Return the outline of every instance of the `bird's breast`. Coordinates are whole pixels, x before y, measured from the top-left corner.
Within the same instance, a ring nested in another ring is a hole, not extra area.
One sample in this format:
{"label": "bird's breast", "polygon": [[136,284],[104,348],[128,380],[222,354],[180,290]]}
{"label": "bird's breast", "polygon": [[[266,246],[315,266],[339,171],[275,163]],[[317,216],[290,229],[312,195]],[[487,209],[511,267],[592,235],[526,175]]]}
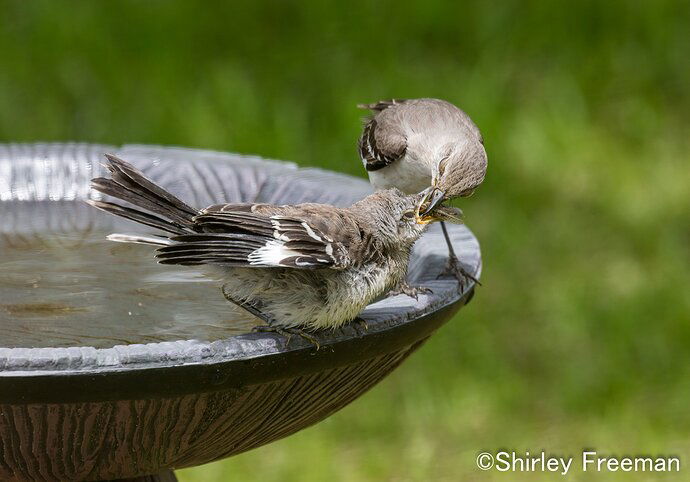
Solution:
{"label": "bird's breast", "polygon": [[432,168],[429,162],[407,154],[401,158],[395,161],[385,168],[368,173],[371,184],[378,190],[383,189],[397,188],[407,194],[415,194],[429,187],[431,183]]}

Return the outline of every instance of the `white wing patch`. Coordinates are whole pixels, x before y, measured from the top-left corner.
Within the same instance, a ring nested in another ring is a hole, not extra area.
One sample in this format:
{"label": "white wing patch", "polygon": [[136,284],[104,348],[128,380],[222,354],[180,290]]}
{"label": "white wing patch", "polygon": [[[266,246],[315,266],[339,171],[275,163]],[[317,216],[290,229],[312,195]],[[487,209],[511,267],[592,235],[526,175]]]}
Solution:
{"label": "white wing patch", "polygon": [[309,236],[316,240],[323,243],[323,239],[315,233],[311,227],[305,222],[300,223]]}
{"label": "white wing patch", "polygon": [[[273,230],[272,235],[274,240],[267,240],[263,246],[252,251],[246,258],[248,263],[252,266],[260,266],[283,267],[289,266],[300,267],[309,267],[328,266],[335,263],[333,241],[330,237],[315,230],[306,222],[302,222],[277,216],[273,216],[270,220]],[[305,243],[312,247],[305,248]],[[322,251],[319,256],[318,250]]]}
{"label": "white wing patch", "polygon": [[281,232],[281,225],[279,221],[276,217],[272,217],[270,220],[273,227],[274,228],[273,235],[276,239],[283,241],[290,241],[290,239],[285,232]]}
{"label": "white wing patch", "polygon": [[251,265],[258,265],[281,266],[281,261],[290,257],[300,256],[300,252],[286,248],[284,244],[279,240],[274,241],[269,241],[262,247],[253,251],[253,252],[248,255],[247,259]]}

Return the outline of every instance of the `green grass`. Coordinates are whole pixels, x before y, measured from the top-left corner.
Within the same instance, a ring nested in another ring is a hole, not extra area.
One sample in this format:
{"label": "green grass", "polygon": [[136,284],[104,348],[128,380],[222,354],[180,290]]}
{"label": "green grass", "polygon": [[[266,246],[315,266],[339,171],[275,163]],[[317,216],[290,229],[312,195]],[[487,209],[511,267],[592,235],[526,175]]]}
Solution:
{"label": "green grass", "polygon": [[[515,1],[427,2],[209,2],[53,1],[0,1],[0,141],[73,140],[113,143],[163,143],[251,153],[363,175],[355,147],[362,114],[354,104],[392,97],[441,97],[461,105],[483,130],[490,162],[488,178],[476,196],[462,202],[468,223],[483,244],[484,283],[472,303],[403,366],[364,397],[322,423],[285,440],[228,460],[178,472],[182,482],[224,480],[516,480],[516,475],[477,471],[473,462],[478,451],[503,448],[577,455],[585,446],[612,454],[677,453],[690,465],[690,208],[690,122],[689,6],[687,2],[521,2]],[[636,480],[634,473],[599,477]]]}

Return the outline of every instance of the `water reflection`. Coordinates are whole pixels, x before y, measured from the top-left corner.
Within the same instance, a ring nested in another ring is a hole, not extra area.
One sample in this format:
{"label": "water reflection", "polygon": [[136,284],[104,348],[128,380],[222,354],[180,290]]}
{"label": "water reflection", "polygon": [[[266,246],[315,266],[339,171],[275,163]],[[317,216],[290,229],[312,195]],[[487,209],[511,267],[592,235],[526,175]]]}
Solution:
{"label": "water reflection", "polygon": [[102,348],[119,344],[144,343],[185,339],[214,340],[249,331],[256,321],[251,315],[225,301],[220,292],[219,283],[204,276],[201,271],[189,268],[158,265],[153,258],[153,247],[113,243],[105,240],[106,231],[77,235],[55,235],[41,239],[30,236],[9,238],[0,237],[0,347],[46,347],[91,346]]}

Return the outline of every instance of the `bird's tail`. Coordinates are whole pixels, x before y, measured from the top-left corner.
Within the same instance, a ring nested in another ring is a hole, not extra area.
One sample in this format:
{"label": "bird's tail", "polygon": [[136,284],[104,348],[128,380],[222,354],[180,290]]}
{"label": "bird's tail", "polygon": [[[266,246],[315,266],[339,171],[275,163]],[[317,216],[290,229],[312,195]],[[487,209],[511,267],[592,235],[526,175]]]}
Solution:
{"label": "bird's tail", "polygon": [[[106,154],[108,162],[107,167],[113,178],[96,178],[91,181],[91,187],[97,191],[133,205],[136,209],[115,203],[103,201],[91,200],[87,202],[97,208],[115,215],[149,226],[159,229],[167,233],[175,235],[194,233],[193,224],[193,219],[199,212],[148,179],[138,170],[128,163],[112,155]],[[159,241],[155,238],[117,235],[115,241],[136,242],[150,244],[166,244],[164,237]]]}
{"label": "bird's tail", "polygon": [[152,245],[164,247],[174,245],[174,241],[164,237],[145,236],[141,235],[129,234],[114,233],[105,237],[110,241],[125,243],[131,243]]}

